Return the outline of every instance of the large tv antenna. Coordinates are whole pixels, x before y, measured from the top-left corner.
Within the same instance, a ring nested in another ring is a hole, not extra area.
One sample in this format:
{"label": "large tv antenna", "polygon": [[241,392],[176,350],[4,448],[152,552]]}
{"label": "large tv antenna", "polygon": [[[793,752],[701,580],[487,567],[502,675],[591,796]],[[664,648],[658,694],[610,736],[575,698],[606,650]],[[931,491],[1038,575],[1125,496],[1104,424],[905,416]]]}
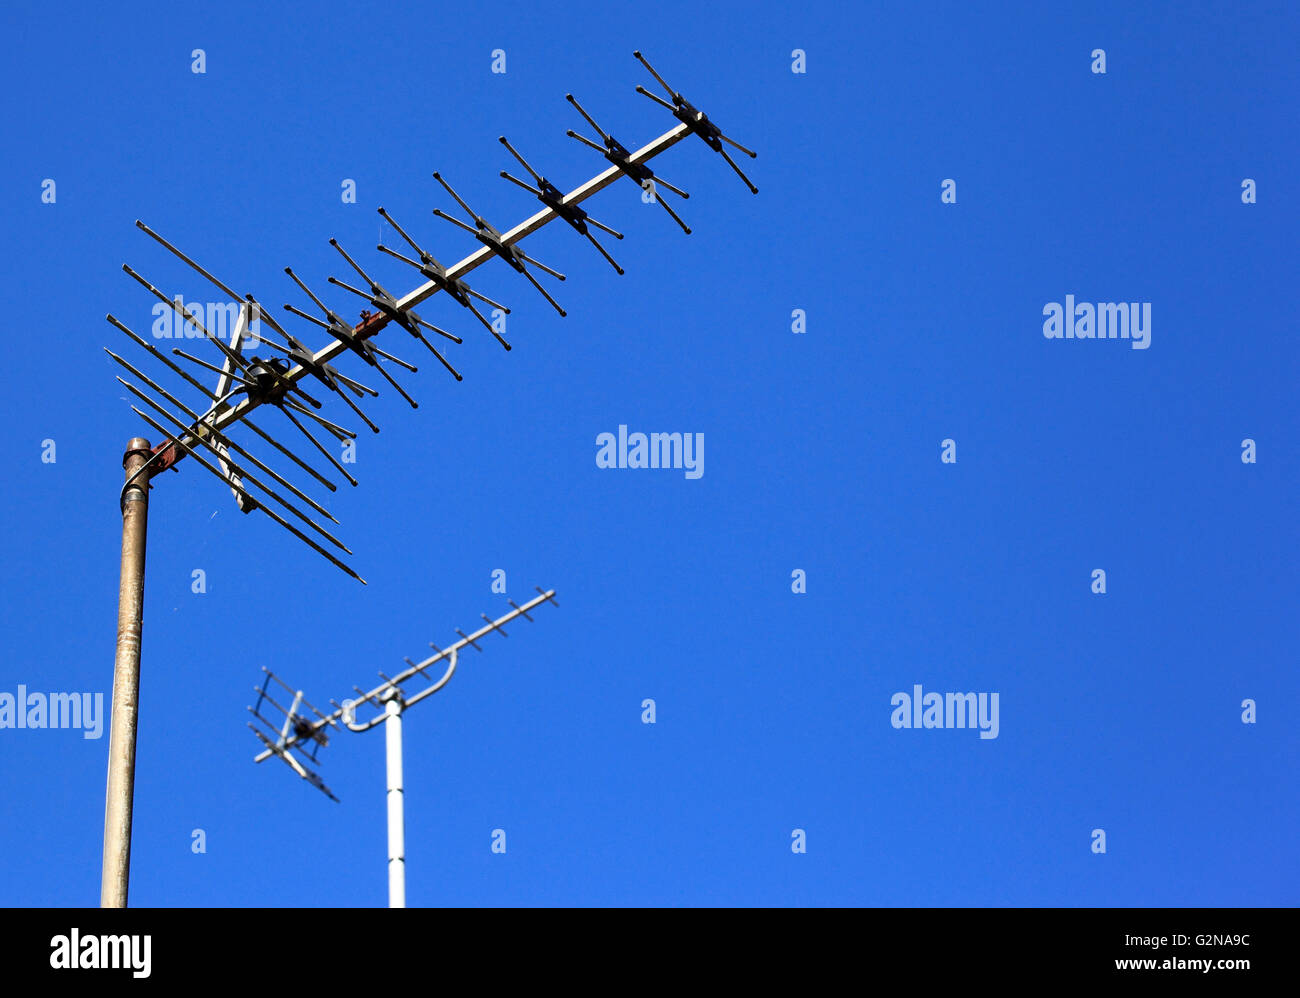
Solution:
{"label": "large tv antenna", "polygon": [[[434,654],[417,663],[406,657],[407,668],[391,678],[380,671],[382,683],[367,692],[354,685],[357,697],[339,703],[331,699],[332,713],[323,713],[306,700],[303,694],[264,666],[257,702],[247,708],[258,723],[247,723],[264,748],[253,760],[259,763],[274,756],[336,803],[338,799],[317,773],[320,750],[328,744],[328,729],[366,732],[383,723],[386,731],[386,772],[389,908],[405,908],[404,787],[402,745],[402,715],[409,709],[445,687],[456,671],[460,651],[468,646],[482,652],[478,641],[493,631],[508,637],[503,627],[520,616],[531,622],[530,611],[547,602],[557,605],[554,590],[536,590],[540,594],[521,606],[510,599],[512,610],[495,621],[482,614],[485,625],[469,635],[458,628],[459,640],[443,649],[430,642]],[[272,692],[271,683],[289,702],[287,709]],[[441,675],[427,670],[441,663],[446,663]],[[370,713],[363,720],[360,712]]]}
{"label": "large tv antenna", "polygon": [[[327,282],[366,303],[355,324],[325,301],[289,266],[284,270],[315,310],[286,303],[284,311],[328,334],[325,344],[315,349],[274,319],[252,293],[240,294],[142,221],[136,226],[228,298],[239,314],[226,342],[179,298],[170,297],[126,264],[125,273],[176,313],[180,324],[217,348],[207,359],[176,347],[169,356],[110,313],[107,321],[185,384],[174,392],[111,349],[108,355],[134,379],[117,378],[140,404],[131,406],[161,441],[152,446],[143,436],[130,439],[123,460],[126,478],[119,497],[123,525],[118,627],[111,720],[101,905],[118,908],[127,902],[148,501],[153,480],[188,457],[230,489],[241,512],[261,512],[351,577],[365,582],[343,558],[353,552],[322,522],[339,523],[325,505],[267,462],[279,455],[329,493],[339,489],[331,474],[355,487],[359,484],[329,448],[357,436],[357,432],[321,414],[323,403],[313,392],[342,399],[352,416],[376,433],[380,430],[359,404],[379,391],[333,366],[345,354],[353,355],[413,407],[419,406],[393,372],[417,373],[416,365],[373,342],[390,323],[399,326],[459,382],[464,378],[442,350],[463,340],[413,311],[440,291],[473,314],[507,351],[510,345],[474,302],[508,313],[510,309],[472,289],[464,278],[488,261],[498,257],[529,281],[562,316],[566,313],[532,273],[534,267],[561,281],[564,276],[525,253],[518,244],[557,217],[588,239],[620,275],[624,271],[590,232],[593,227],[622,240],[622,234],[591,217],[580,205],[624,175],[652,194],[687,234],[691,231],[657,192],[660,187],[686,198],[685,192],[657,177],[646,164],[689,135],[697,135],[741,173],[722,146],[723,141],[750,155],[651,70],[673,102],[646,93],[678,118],[676,126],[633,152],[602,130],[571,95],[569,99],[601,136],[604,145],[570,134],[601,152],[612,165],[566,194],[531,167],[503,136],[501,141],[535,181],[532,185],[505,175],[541,200],[541,210],[502,233],[476,212],[437,172],[433,175],[473,222],[473,226],[435,209],[434,213],[475,236],[481,246],[455,264],[443,265],[381,207],[379,212],[416,256],[381,245],[377,249],[417,270],[425,282],[400,297],[391,292],[335,239],[329,240],[362,286],[329,275]],[[276,409],[288,423],[273,431],[251,420],[254,409]],[[275,435],[285,432],[327,467],[320,469]],[[198,377],[216,377],[211,388]],[[179,396],[194,391],[188,403]]]}

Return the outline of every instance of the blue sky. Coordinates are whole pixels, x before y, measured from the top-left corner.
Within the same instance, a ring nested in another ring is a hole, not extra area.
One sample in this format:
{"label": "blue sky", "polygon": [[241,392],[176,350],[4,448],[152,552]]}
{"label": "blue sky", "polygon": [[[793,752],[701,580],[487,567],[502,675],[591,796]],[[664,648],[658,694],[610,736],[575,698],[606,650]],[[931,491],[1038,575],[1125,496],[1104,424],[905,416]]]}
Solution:
{"label": "blue sky", "polygon": [[[272,304],[303,301],[281,270],[291,264],[318,292],[343,271],[332,236],[397,293],[416,286],[409,269],[374,252],[381,204],[446,263],[475,245],[429,210],[455,211],[434,169],[502,231],[532,213],[536,202],[495,175],[514,168],[500,133],[567,191],[604,164],[563,134],[581,126],[567,91],[631,149],[668,130],[673,119],[632,90],[651,83],[633,49],[759,157],[742,164],[761,191],[754,197],[701,141],[684,141],[652,165],[687,192],[688,238],[623,180],[584,206],[628,237],[606,243],[628,273],[619,278],[578,235],[551,225],[523,245],[569,278],[549,283],[567,319],[497,260],[473,273],[474,287],[511,305],[509,354],[440,294],[420,312],[466,339],[449,353],[466,380],[457,385],[397,329],[377,341],[422,367],[401,381],[422,405],[414,412],[388,388],[366,408],[383,432],[361,430],[354,475],[329,501],[365,588],[262,517],[240,515],[223,486],[189,461],[157,483],[151,503],[131,901],[136,906],[374,906],[386,903],[382,734],[339,734],[321,757],[336,805],[272,761],[257,767],[244,708],[265,665],[322,703],[546,586],[561,603],[467,654],[453,683],[406,717],[408,900],[411,905],[1294,905],[1295,750],[1296,358],[1287,303],[1295,286],[1296,14],[1285,5],[799,4],[479,5],[442,20],[436,8],[323,3],[300,9],[275,4],[6,7],[3,267],[13,313],[6,382],[3,691],[110,691],[116,606],[122,447],[139,432],[105,345],[174,390],[178,381],[105,323],[105,311],[147,333],[151,301],[119,265],[193,301],[213,293],[131,224],[139,217],[234,286]],[[0,904],[74,906],[98,903],[107,736],[0,729]],[[892,727],[891,697],[915,687],[999,694],[999,734]],[[1044,338],[1042,309],[1066,300],[1151,302],[1151,344]],[[704,434],[705,473],[596,467],[596,436],[628,430]],[[347,293],[329,288],[331,306],[355,318]],[[297,321],[292,331],[318,347],[324,335]]]}

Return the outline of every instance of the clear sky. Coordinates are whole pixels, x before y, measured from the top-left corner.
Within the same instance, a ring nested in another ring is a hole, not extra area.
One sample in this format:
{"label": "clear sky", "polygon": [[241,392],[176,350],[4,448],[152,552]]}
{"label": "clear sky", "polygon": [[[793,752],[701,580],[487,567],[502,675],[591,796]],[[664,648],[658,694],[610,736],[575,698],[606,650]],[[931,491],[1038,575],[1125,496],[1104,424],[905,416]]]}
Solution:
{"label": "clear sky", "polygon": [[[139,217],[241,292],[305,306],[286,264],[353,320],[360,302],[324,281],[349,276],[329,237],[399,294],[420,282],[373,245],[397,240],[374,211],[381,204],[446,264],[469,254],[475,241],[429,213],[455,210],[434,169],[502,231],[533,213],[537,202],[496,175],[518,167],[496,140],[501,133],[565,191],[599,172],[605,161],[563,135],[585,127],[563,96],[570,91],[630,149],[675,124],[633,87],[652,84],[633,48],[759,158],[743,160],[758,196],[694,137],[652,163],[692,197],[678,207],[690,237],[623,180],[584,205],[627,238],[602,240],[628,272],[620,278],[579,235],[553,224],[523,244],[569,280],[541,279],[570,314],[564,319],[500,260],[472,274],[475,288],[510,305],[507,354],[468,313],[438,294],[420,312],[466,340],[446,352],[466,378],[458,385],[401,329],[376,341],[422,368],[399,380],[421,404],[414,412],[354,356],[339,369],[385,390],[365,408],[383,430],[371,435],[336,398],[324,411],[360,432],[351,486],[328,498],[362,587],[266,519],[239,514],[228,491],[190,460],[156,483],[151,502],[131,903],[141,906],[374,906],[386,903],[383,734],[338,734],[321,756],[335,804],[273,760],[257,767],[245,709],[265,665],[322,704],[547,586],[560,601],[466,655],[452,684],[406,716],[409,904],[1290,905],[1296,903],[1296,458],[1294,298],[1298,103],[1295,7],[1280,4],[589,4],[371,5],[5,5],[1,255],[11,312],[5,370],[2,693],[110,692],[118,584],[120,456],[130,436],[158,437],[131,413],[107,345],[174,392],[180,381],[103,321],[107,311],[148,336],[151,299],[119,265],[194,303],[215,293],[132,225]],[[107,735],[0,728],[0,904],[61,906],[98,903]],[[597,467],[598,435],[632,431],[703,434],[704,471]],[[1075,303],[1150,302],[1149,342],[1044,337],[1045,307]],[[895,728],[893,697],[923,691],[997,694],[997,738],[969,729]],[[303,487],[312,484],[246,434],[238,439]],[[295,431],[279,413],[259,419],[286,442]],[[285,316],[314,348],[325,334]]]}

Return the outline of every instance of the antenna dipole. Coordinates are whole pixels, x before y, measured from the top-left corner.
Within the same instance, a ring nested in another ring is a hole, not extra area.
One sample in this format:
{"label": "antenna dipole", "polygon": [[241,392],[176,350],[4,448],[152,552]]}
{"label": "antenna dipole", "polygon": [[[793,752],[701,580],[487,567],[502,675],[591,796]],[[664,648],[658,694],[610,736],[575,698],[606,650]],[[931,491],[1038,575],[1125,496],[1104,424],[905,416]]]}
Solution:
{"label": "antenna dipole", "polygon": [[[469,635],[457,628],[460,639],[443,649],[429,642],[436,653],[417,663],[406,658],[407,668],[392,678],[381,672],[382,683],[367,692],[353,686],[358,699],[331,704],[336,710],[326,715],[307,702],[303,694],[265,667],[256,705],[246,708],[261,725],[247,723],[264,748],[253,760],[258,763],[274,756],[282,760],[297,774],[337,803],[338,799],[312,768],[319,765],[318,751],[328,744],[328,728],[343,728],[356,733],[368,731],[382,723],[385,727],[389,908],[405,908],[404,787],[402,757],[402,717],[409,708],[444,688],[456,672],[461,650],[469,646],[483,652],[477,641],[494,631],[508,637],[503,626],[520,617],[532,621],[529,611],[547,602],[557,606],[555,590],[544,591],[537,587],[538,595],[521,606],[510,599],[512,611],[494,620],[482,615],[485,625]],[[287,710],[269,692],[272,681],[294,698]],[[419,677],[428,684],[411,695],[401,688]],[[447,663],[439,678],[426,670],[442,661]],[[358,720],[357,711],[367,706],[374,712],[364,720]],[[279,713],[268,717],[261,713],[267,703]]]}

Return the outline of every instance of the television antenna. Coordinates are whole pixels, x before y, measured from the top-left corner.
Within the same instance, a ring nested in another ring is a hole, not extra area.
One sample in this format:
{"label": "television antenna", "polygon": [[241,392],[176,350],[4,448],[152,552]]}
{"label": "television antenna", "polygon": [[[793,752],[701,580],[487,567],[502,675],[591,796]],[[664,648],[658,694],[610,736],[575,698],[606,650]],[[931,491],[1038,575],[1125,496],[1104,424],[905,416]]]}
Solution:
{"label": "television antenna", "polygon": [[[649,95],[678,118],[676,126],[633,152],[602,130],[572,96],[568,97],[602,138],[603,146],[569,132],[604,155],[610,166],[566,194],[532,169],[503,137],[502,142],[533,178],[535,186],[507,177],[537,195],[542,209],[502,233],[474,211],[437,172],[433,175],[472,220],[473,227],[436,209],[434,213],[474,235],[481,246],[459,261],[446,267],[379,208],[416,257],[379,245],[378,250],[418,270],[425,282],[399,297],[382,285],[333,238],[329,241],[362,282],[362,288],[329,275],[328,283],[366,302],[359,321],[353,323],[321,299],[291,267],[284,270],[317,313],[287,303],[284,310],[329,335],[324,345],[314,350],[274,319],[252,293],[238,293],[142,221],[136,226],[223,294],[239,312],[227,344],[179,299],[170,297],[126,264],[123,271],[218,349],[208,360],[176,347],[170,357],[110,313],[107,321],[197,394],[189,404],[111,349],[106,352],[136,380],[118,379],[144,407],[131,406],[162,442],[133,436],[124,453],[125,482],[119,496],[123,527],[117,639],[112,700],[101,894],[102,907],[125,907],[128,893],[149,490],[162,471],[176,471],[185,458],[222,481],[243,513],[261,512],[355,580],[365,582],[342,558],[353,553],[321,520],[337,525],[336,517],[291,480],[248,449],[266,445],[331,493],[339,490],[329,471],[356,487],[359,483],[320,439],[355,440],[358,433],[320,414],[323,404],[312,392],[336,396],[373,432],[380,430],[358,403],[379,391],[333,366],[346,353],[355,356],[415,408],[419,405],[397,380],[394,369],[416,374],[416,365],[377,345],[374,337],[388,325],[398,325],[459,382],[464,378],[429,336],[458,345],[462,340],[413,311],[440,291],[472,312],[507,351],[512,347],[475,304],[476,300],[508,314],[511,310],[469,287],[464,278],[491,259],[500,258],[527,279],[562,316],[564,311],[531,271],[533,267],[563,281],[564,277],[518,247],[526,237],[558,218],[588,238],[621,275],[622,269],[591,234],[590,226],[621,239],[620,233],[590,217],[580,205],[625,175],[651,193],[687,234],[691,230],[656,192],[659,186],[686,198],[685,192],[657,177],[646,164],[691,134],[700,137],[740,172],[721,145],[722,141],[755,156],[722,134],[702,112],[668,87],[651,69],[674,103]],[[253,411],[269,407],[283,415],[294,440],[305,443],[330,466],[323,472],[251,418]],[[245,426],[259,441],[235,439]],[[217,376],[210,389],[196,375]],[[264,345],[268,356],[248,353]]]}
{"label": "television antenna", "polygon": [[[510,599],[512,610],[495,621],[482,614],[485,625],[469,635],[458,628],[459,640],[443,649],[429,642],[436,653],[417,663],[406,657],[407,668],[391,678],[380,671],[382,683],[367,692],[354,685],[357,698],[338,703],[331,699],[332,713],[323,713],[306,700],[303,694],[264,666],[256,705],[246,708],[260,724],[247,723],[264,748],[254,759],[258,764],[274,756],[336,803],[339,799],[318,775],[319,751],[328,744],[328,728],[361,733],[385,725],[389,908],[405,908],[404,786],[402,744],[402,718],[407,710],[445,687],[457,669],[459,654],[466,646],[482,651],[477,641],[494,631],[508,637],[504,626],[519,617],[532,621],[529,611],[547,602],[557,605],[554,590],[536,590],[540,594],[521,606]],[[272,682],[292,699],[288,708],[277,701],[271,691]],[[427,670],[445,661],[446,666],[439,677]],[[421,681],[427,684],[412,693],[410,686]],[[373,711],[365,720],[359,719],[359,711]]]}

